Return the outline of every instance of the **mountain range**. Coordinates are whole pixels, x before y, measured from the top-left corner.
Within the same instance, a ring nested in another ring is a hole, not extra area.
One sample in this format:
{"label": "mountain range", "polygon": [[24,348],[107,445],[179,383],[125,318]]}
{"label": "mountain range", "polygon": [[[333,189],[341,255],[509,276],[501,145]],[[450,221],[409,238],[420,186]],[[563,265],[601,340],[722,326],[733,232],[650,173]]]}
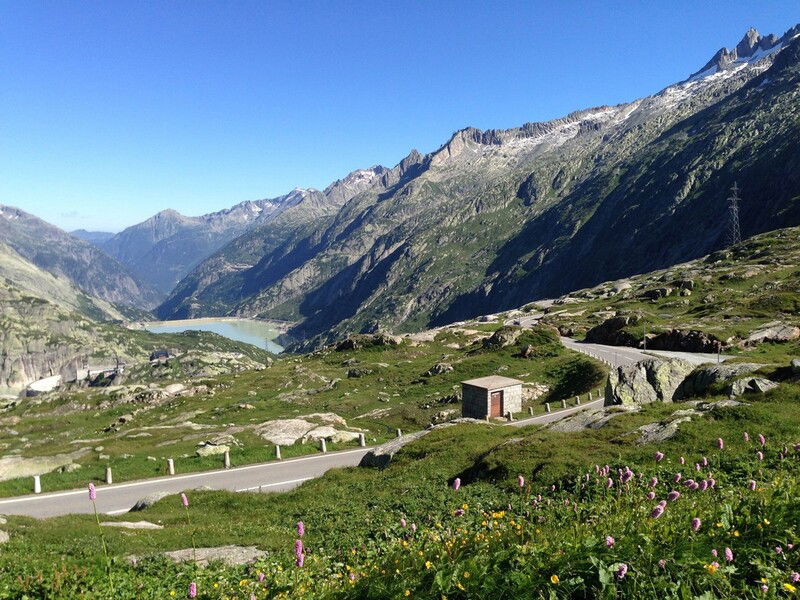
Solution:
{"label": "mountain range", "polygon": [[437,150],[425,155],[413,150],[393,168],[378,166],[357,170],[322,190],[298,188],[278,198],[244,202],[215,213],[190,218],[168,209],[117,234],[77,231],[73,237],[13,208],[2,207],[0,235],[17,253],[46,270],[69,277],[82,291],[113,303],[152,308],[161,319],[230,315],[293,320],[288,338],[307,348],[352,331],[411,331],[513,307],[608,280],[662,268],[712,252],[725,245],[730,189],[735,182],[741,191],[740,214],[743,236],[800,223],[800,156],[795,141],[800,133],[800,24],[779,37],[749,30],[735,48],[719,50],[698,72],[656,94],[624,104],[581,110],[559,119],[503,130],[461,129]]}
{"label": "mountain range", "polygon": [[744,236],[800,223],[800,156],[796,143],[800,128],[797,96],[800,79],[800,25],[778,38],[749,31],[723,64],[713,60],[698,73],[654,95],[625,104],[578,111],[560,119],[504,130],[462,129],[436,151],[423,155],[414,150],[393,169],[383,169],[370,185],[324,216],[299,222],[282,216],[249,230],[196,266],[156,311],[163,319],[226,314],[295,320],[291,334],[297,339],[328,339],[349,331],[408,331],[507,308],[603,281],[660,268],[711,252],[725,244],[729,190],[736,181],[741,189],[740,213]]}

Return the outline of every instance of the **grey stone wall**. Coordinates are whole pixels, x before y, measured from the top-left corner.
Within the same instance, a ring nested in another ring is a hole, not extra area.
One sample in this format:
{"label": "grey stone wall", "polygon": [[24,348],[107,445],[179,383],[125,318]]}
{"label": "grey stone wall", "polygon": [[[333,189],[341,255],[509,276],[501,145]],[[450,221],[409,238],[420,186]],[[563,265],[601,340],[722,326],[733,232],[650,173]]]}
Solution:
{"label": "grey stone wall", "polygon": [[468,385],[462,385],[462,416],[472,418],[483,419],[488,415],[489,405],[489,395],[486,389]]}

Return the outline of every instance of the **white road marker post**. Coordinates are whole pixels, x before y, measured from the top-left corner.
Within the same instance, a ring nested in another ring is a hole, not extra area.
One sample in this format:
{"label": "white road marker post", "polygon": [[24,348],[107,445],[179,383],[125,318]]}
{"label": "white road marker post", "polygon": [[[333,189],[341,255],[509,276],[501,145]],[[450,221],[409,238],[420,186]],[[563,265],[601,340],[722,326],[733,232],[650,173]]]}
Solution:
{"label": "white road marker post", "polygon": [[359,433],[359,446],[361,447],[365,447],[366,445],[365,433]]}
{"label": "white road marker post", "polygon": [[112,470],[110,466],[107,466],[105,470],[105,483],[107,484],[111,484],[113,483]]}
{"label": "white road marker post", "polygon": [[320,448],[322,453],[326,453],[327,452],[327,448],[326,441],[323,437],[321,440],[320,438]]}
{"label": "white road marker post", "polygon": [[231,466],[230,458],[230,454],[229,450],[225,450],[224,453],[223,458],[224,468],[228,470]]}
{"label": "white road marker post", "polygon": [[168,458],[170,459],[167,459],[167,466],[168,474],[171,475],[175,475],[175,470],[174,461],[172,458]]}
{"label": "white road marker post", "polygon": [[282,460],[281,449],[280,445],[276,445],[275,447],[275,451],[276,459],[281,460]]}
{"label": "white road marker post", "polygon": [[35,475],[33,476],[34,484],[34,493],[37,494],[41,493],[42,490],[41,485],[41,480],[40,475]]}

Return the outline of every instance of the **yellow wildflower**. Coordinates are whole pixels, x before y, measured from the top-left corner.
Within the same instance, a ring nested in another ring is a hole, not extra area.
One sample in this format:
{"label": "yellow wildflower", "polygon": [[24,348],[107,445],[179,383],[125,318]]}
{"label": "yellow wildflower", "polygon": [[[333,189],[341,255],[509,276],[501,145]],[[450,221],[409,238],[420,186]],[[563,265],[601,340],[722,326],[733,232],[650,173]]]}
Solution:
{"label": "yellow wildflower", "polygon": [[769,525],[770,525],[770,521],[769,520],[765,518],[763,521],[764,521],[764,524]]}
{"label": "yellow wildflower", "polygon": [[406,597],[410,596],[411,593],[410,590],[405,590],[404,596],[405,595]]}
{"label": "yellow wildflower", "polygon": [[739,537],[740,535],[739,531],[737,530],[736,529],[733,533],[733,534],[735,537]]}
{"label": "yellow wildflower", "polygon": [[718,566],[715,564],[706,564],[704,567],[708,572],[712,574],[717,570]]}
{"label": "yellow wildflower", "polygon": [[559,577],[557,575],[553,574],[550,579],[551,583],[554,584],[554,585],[559,583],[560,581]]}
{"label": "yellow wildflower", "polygon": [[429,570],[433,565],[434,564],[430,561],[426,561],[425,564],[426,571],[427,570]]}
{"label": "yellow wildflower", "polygon": [[788,583],[784,583],[783,586],[784,590],[790,593],[794,593],[795,592],[797,588],[794,586]]}
{"label": "yellow wildflower", "polygon": [[465,571],[463,575],[463,576],[465,576],[463,577],[468,579],[470,577],[470,573],[467,571]]}

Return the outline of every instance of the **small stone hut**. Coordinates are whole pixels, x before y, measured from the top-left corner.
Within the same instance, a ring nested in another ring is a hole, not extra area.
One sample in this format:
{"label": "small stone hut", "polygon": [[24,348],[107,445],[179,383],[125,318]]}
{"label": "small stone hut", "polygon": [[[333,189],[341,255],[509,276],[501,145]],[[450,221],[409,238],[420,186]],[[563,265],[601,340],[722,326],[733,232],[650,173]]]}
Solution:
{"label": "small stone hut", "polygon": [[516,379],[494,375],[485,377],[468,380],[461,382],[462,388],[462,416],[479,419],[505,416],[509,413],[517,413],[522,411],[522,381]]}

